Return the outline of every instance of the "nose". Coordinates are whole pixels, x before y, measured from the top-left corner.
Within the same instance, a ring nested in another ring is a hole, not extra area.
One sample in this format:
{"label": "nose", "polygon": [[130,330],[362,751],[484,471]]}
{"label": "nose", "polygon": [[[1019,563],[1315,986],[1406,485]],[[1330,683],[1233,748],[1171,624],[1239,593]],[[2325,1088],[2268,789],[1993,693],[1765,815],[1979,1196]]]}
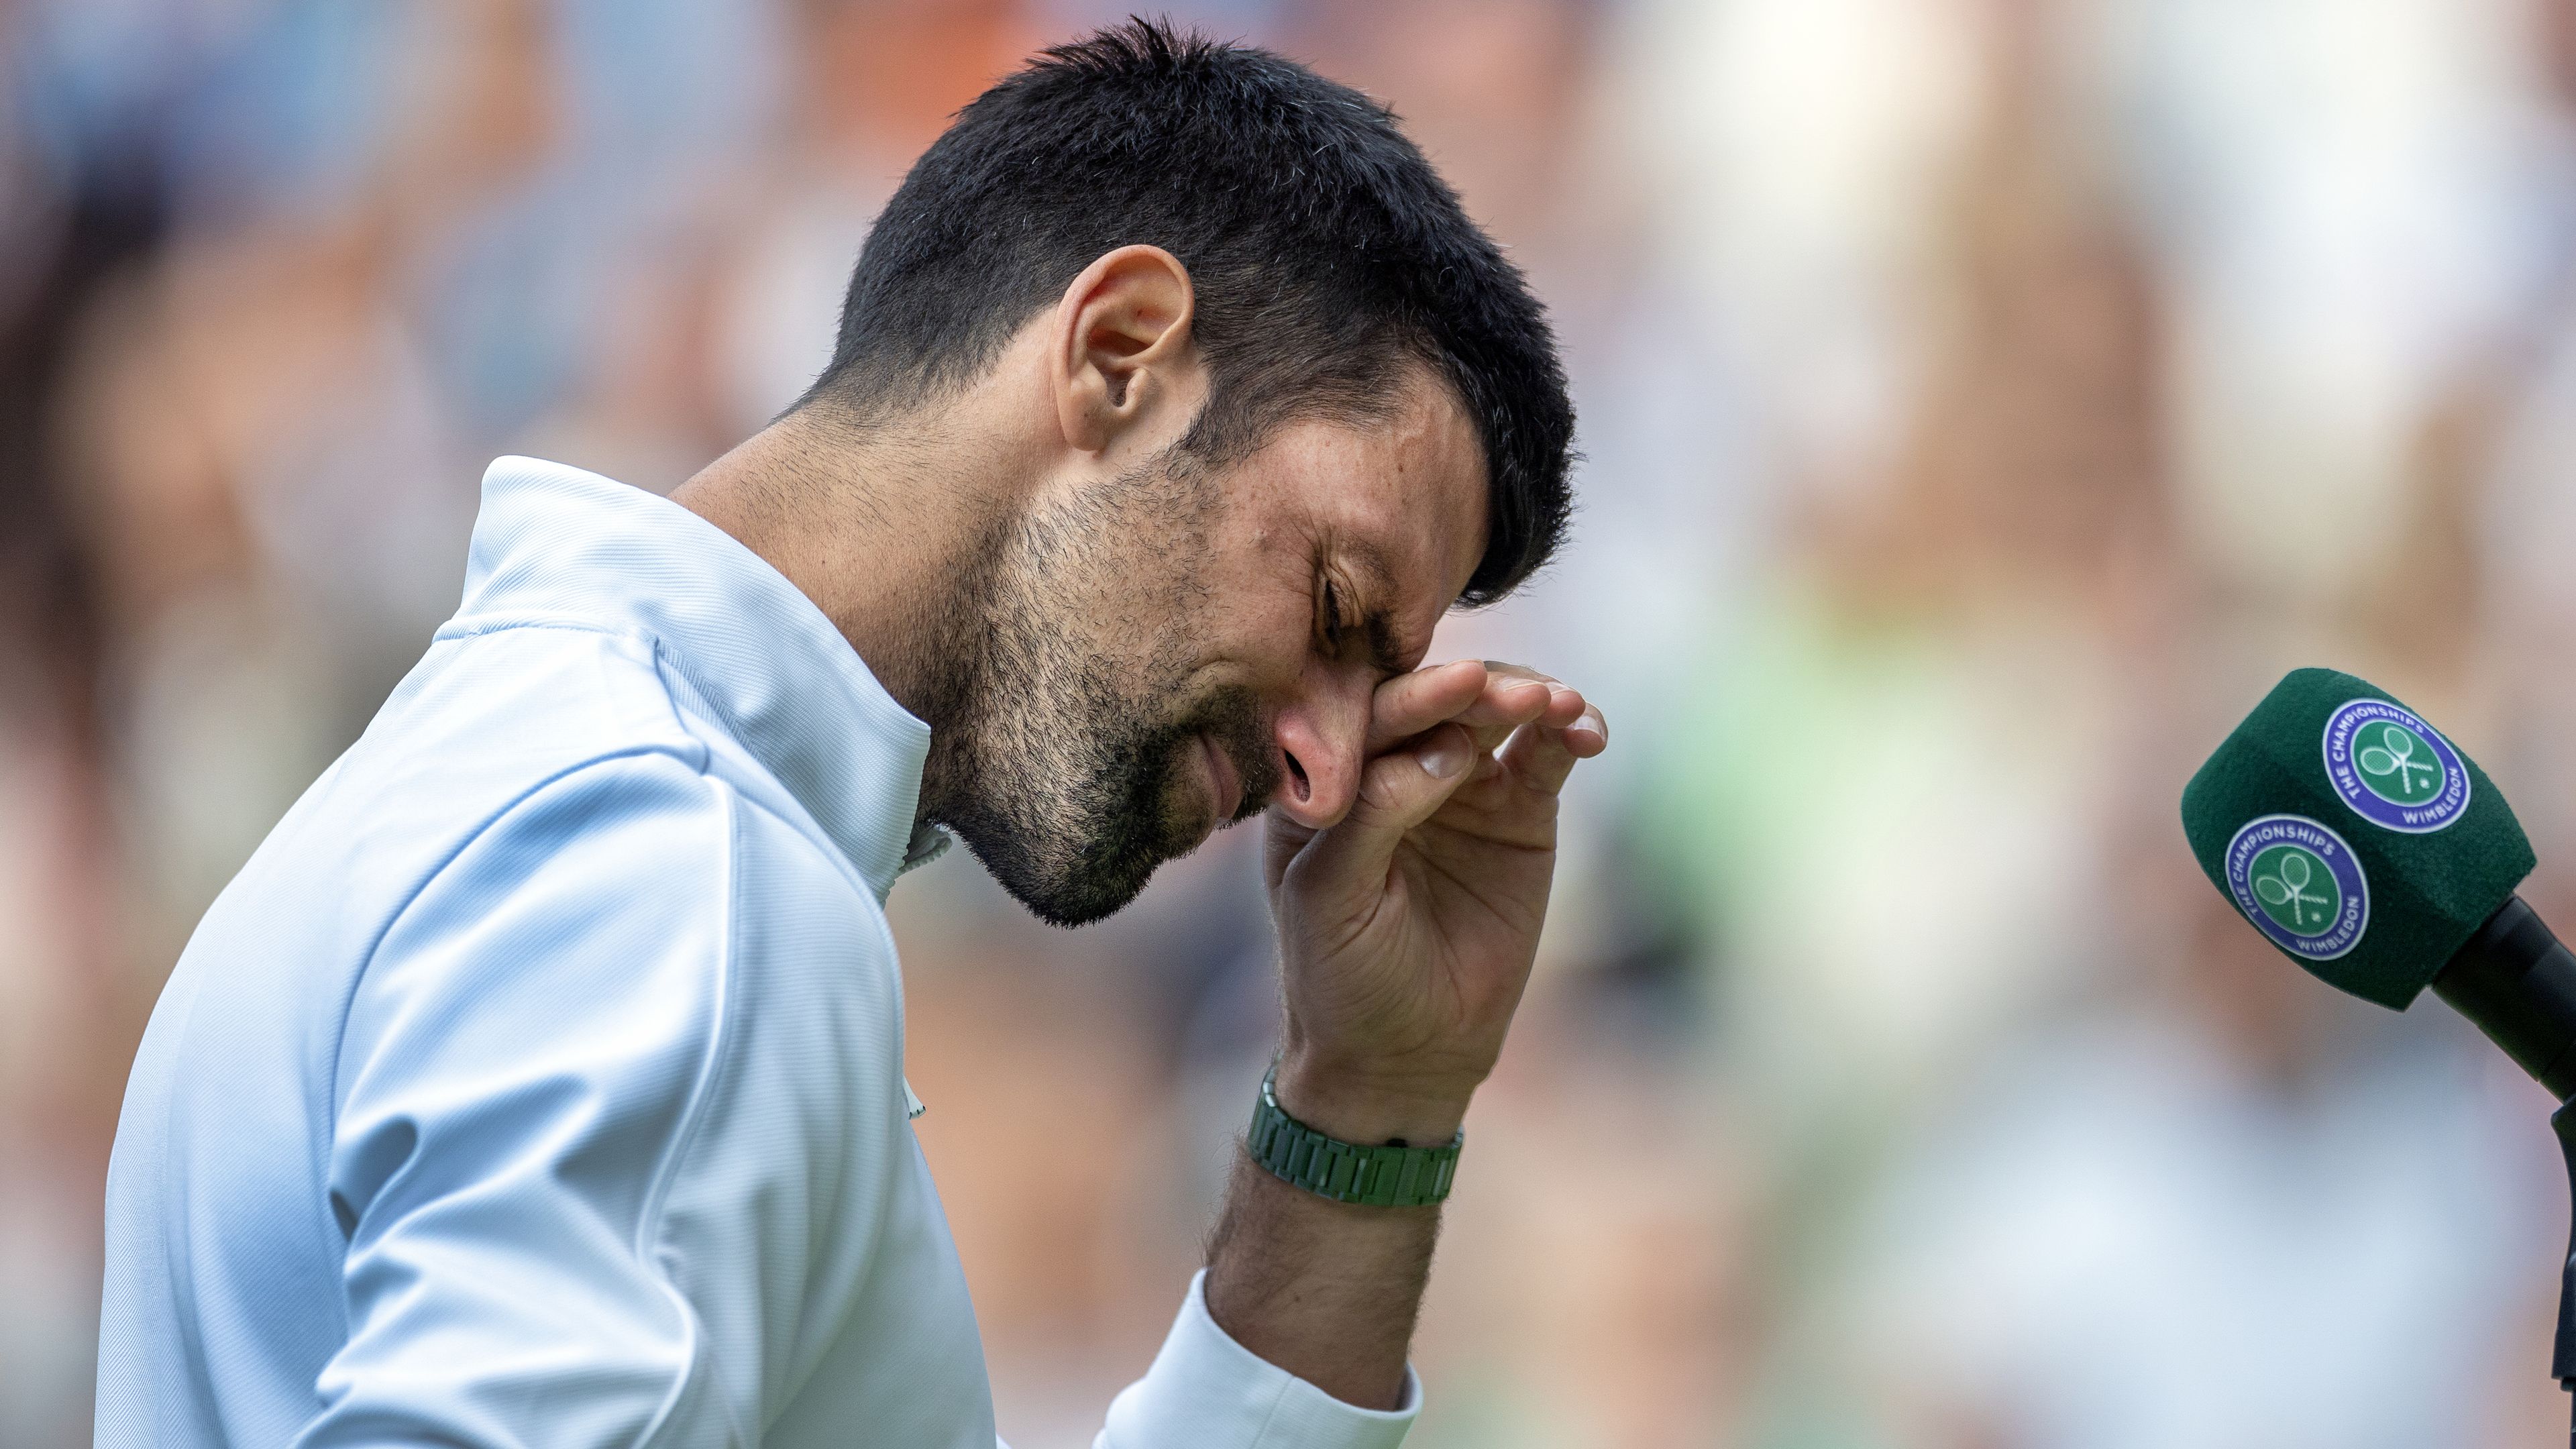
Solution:
{"label": "nose", "polygon": [[1374,680],[1364,672],[1354,670],[1310,671],[1303,693],[1274,716],[1274,745],[1282,753],[1280,781],[1270,803],[1291,819],[1311,829],[1325,829],[1339,822],[1353,807],[1365,762],[1363,758]]}

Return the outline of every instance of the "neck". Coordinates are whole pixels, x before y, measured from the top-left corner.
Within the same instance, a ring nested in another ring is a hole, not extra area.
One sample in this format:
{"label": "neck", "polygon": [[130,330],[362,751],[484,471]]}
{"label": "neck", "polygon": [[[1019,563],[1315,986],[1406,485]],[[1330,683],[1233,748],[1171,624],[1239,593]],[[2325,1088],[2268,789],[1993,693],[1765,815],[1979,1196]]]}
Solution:
{"label": "neck", "polygon": [[960,703],[959,646],[971,638],[979,580],[987,571],[994,536],[1013,503],[1004,468],[931,420],[864,426],[807,411],[792,413],[730,451],[676,488],[670,497],[727,532],[775,568],[820,608],[899,704],[938,731],[950,723]]}

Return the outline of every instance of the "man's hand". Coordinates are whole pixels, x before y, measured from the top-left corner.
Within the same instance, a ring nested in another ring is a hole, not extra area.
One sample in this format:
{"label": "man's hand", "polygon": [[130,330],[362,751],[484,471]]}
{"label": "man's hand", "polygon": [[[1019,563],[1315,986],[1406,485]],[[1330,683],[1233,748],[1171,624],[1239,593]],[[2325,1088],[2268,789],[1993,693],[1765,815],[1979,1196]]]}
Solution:
{"label": "man's hand", "polygon": [[1283,1108],[1319,1130],[1354,1142],[1435,1145],[1454,1134],[1473,1090],[1491,1070],[1531,969],[1554,868],[1557,794],[1575,763],[1606,748],[1604,718],[1572,688],[1520,666],[1460,661],[1391,678],[1376,693],[1364,772],[1356,803],[1342,822],[1315,832],[1274,813],[1268,823],[1267,878],[1281,940],[1287,1019],[1278,1089]]}
{"label": "man's hand", "polygon": [[[1533,963],[1554,864],[1557,793],[1576,762],[1606,747],[1606,725],[1576,692],[1524,668],[1463,661],[1392,678],[1377,689],[1359,798],[1345,819],[1319,832],[1271,815],[1266,876],[1281,936],[1288,1019],[1277,1088],[1282,1107],[1299,1120],[1347,1142],[1440,1145],[1456,1132],[1470,1094],[1491,1069]],[[1438,1208],[1373,1208],[1339,1203],[1285,1183],[1239,1153],[1225,1213],[1213,1237],[1205,1292],[1211,1316],[1246,1349],[1350,1404],[1394,1409],[1402,1398],[1403,1366],[1436,1235]]]}

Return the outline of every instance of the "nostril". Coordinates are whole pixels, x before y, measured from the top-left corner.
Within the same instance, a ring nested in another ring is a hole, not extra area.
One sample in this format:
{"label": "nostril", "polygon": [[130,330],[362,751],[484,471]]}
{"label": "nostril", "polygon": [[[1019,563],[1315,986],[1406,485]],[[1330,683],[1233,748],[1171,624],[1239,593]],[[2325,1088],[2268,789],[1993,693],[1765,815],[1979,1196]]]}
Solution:
{"label": "nostril", "polygon": [[1293,753],[1283,750],[1282,755],[1293,781],[1298,800],[1303,803],[1311,799],[1312,787],[1306,771]]}

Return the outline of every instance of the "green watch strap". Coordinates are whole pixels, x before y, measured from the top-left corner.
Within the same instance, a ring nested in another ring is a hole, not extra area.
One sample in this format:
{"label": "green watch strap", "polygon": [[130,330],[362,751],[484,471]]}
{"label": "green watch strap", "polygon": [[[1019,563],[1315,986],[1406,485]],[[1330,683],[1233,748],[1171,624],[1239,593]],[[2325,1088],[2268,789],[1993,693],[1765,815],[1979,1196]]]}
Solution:
{"label": "green watch strap", "polygon": [[1327,1136],[1291,1118],[1275,1100],[1276,1064],[1263,1080],[1247,1141],[1252,1155],[1266,1170],[1294,1185],[1336,1201],[1374,1206],[1416,1207],[1439,1203],[1449,1195],[1463,1139],[1463,1130],[1439,1147],[1361,1146]]}

